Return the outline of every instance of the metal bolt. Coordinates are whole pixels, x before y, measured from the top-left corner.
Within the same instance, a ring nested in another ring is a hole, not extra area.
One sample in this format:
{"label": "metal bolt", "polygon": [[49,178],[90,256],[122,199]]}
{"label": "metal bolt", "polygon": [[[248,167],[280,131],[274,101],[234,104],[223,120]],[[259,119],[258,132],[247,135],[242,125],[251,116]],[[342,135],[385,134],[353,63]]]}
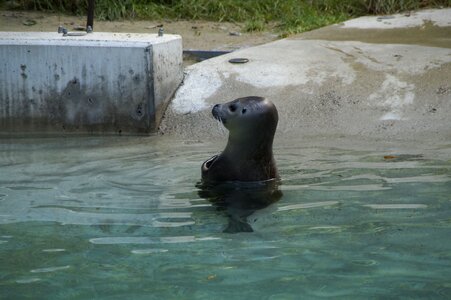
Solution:
{"label": "metal bolt", "polygon": [[162,37],[164,33],[164,29],[161,27],[158,32],[158,36],[161,37]]}
{"label": "metal bolt", "polygon": [[86,31],[88,33],[92,33],[93,31],[92,27],[91,26],[87,26]]}

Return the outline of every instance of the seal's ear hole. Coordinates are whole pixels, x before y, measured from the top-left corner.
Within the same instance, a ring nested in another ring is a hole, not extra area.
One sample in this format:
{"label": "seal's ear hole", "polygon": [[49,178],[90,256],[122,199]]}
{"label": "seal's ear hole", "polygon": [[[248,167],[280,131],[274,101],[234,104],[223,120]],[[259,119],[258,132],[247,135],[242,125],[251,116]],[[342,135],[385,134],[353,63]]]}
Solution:
{"label": "seal's ear hole", "polygon": [[235,112],[237,108],[237,105],[236,104],[232,104],[229,106],[229,110],[232,112]]}
{"label": "seal's ear hole", "polygon": [[242,110],[242,114],[245,114],[247,110],[245,109],[247,108],[243,108]]}

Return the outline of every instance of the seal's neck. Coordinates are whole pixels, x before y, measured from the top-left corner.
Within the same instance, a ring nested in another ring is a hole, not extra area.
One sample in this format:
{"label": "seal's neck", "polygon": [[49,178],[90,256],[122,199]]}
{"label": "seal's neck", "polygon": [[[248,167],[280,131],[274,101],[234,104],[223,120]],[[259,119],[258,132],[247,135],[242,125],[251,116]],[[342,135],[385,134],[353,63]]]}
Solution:
{"label": "seal's neck", "polygon": [[273,136],[269,135],[260,135],[257,133],[251,136],[244,137],[229,135],[228,142],[226,148],[224,149],[224,153],[238,160],[251,160],[272,159]]}

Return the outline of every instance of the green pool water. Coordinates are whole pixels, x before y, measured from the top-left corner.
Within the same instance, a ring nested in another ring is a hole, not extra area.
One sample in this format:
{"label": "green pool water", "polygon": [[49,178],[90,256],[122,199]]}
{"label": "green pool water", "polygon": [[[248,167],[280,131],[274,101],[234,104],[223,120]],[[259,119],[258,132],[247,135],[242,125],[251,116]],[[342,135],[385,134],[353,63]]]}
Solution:
{"label": "green pool water", "polygon": [[254,232],[224,233],[230,218],[227,212],[199,195],[200,164],[224,146],[214,142],[184,142],[161,137],[82,138],[0,139],[0,299],[330,299],[451,299],[451,143],[410,145],[372,141],[364,143],[352,139],[276,140],[275,152],[281,178],[282,199],[249,215],[246,220]]}

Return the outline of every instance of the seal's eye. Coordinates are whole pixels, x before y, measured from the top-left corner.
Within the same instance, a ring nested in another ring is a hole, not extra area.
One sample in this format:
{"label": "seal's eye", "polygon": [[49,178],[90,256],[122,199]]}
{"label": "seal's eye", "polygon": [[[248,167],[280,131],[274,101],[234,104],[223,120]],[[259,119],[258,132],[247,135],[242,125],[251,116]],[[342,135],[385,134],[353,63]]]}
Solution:
{"label": "seal's eye", "polygon": [[247,110],[245,109],[247,108],[243,108],[242,110],[242,114],[245,114]]}
{"label": "seal's eye", "polygon": [[232,104],[229,106],[229,110],[232,112],[235,112],[237,108],[237,105],[236,104]]}

